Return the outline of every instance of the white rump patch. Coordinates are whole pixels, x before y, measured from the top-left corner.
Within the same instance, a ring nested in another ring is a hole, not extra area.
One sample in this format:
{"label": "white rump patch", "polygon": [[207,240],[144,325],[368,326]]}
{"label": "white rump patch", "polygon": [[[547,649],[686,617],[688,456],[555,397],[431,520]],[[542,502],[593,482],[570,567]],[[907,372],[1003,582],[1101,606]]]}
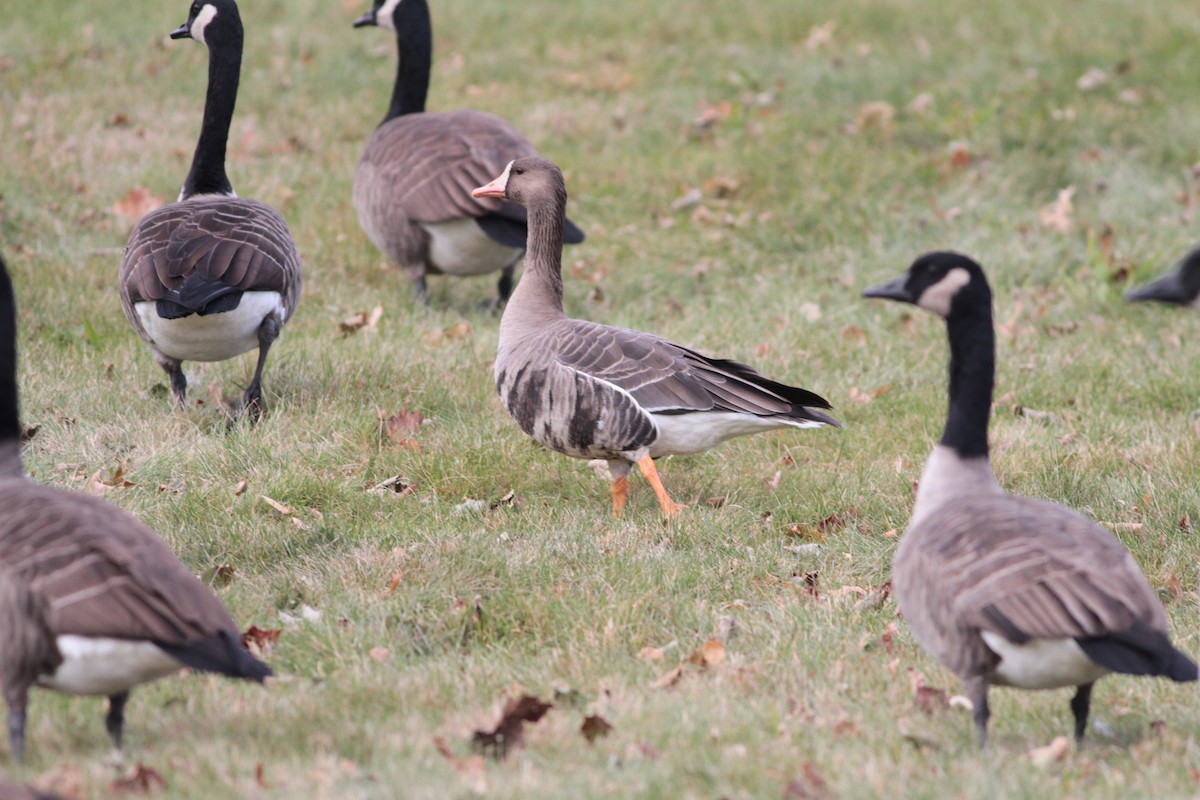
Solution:
{"label": "white rump patch", "polygon": [[206,44],[205,35],[206,28],[217,15],[217,11],[216,7],[210,4],[205,4],[197,15],[189,31],[193,39]]}
{"label": "white rump patch", "polygon": [[1014,644],[1001,635],[990,631],[980,631],[985,642],[1002,660],[989,678],[992,683],[1029,689],[1046,689],[1080,685],[1090,683],[1108,674],[1109,670],[1090,660],[1072,638],[1050,639],[1033,639],[1023,645]]}
{"label": "white rump patch", "polygon": [[962,267],[955,267],[948,272],[946,276],[936,283],[924,290],[917,299],[917,305],[934,313],[944,318],[948,316],[953,298],[961,288],[970,282],[970,273]]}
{"label": "white rump patch", "polygon": [[165,319],[158,316],[155,301],[142,301],[133,306],[152,346],[165,356],[183,361],[222,361],[259,347],[258,330],[264,319],[271,313],[277,313],[282,321],[287,321],[280,293],[274,292],[244,292],[237,308],[231,311],[200,316],[195,314],[177,319]]}
{"label": "white rump patch", "polygon": [[719,412],[706,411],[680,414],[650,414],[660,434],[650,448],[650,455],[655,458],[670,455],[686,455],[706,451],[731,438],[786,427],[807,428],[822,427],[824,423],[780,417],[765,417],[734,412]]}
{"label": "white rump patch", "polygon": [[63,657],[63,662],[53,675],[41,676],[38,681],[40,685],[70,694],[108,696],[122,693],[137,685],[159,679],[180,670],[184,665],[150,642],[72,635],[63,635],[56,638],[58,648]]}
{"label": "white rump patch", "polygon": [[377,26],[388,30],[395,30],[394,19],[394,12],[403,0],[388,0],[376,11],[376,22]]}
{"label": "white rump patch", "polygon": [[471,276],[484,274],[502,269],[514,263],[524,250],[504,246],[486,235],[474,218],[469,217],[438,223],[420,225],[430,235],[429,260],[441,273],[458,276]]}

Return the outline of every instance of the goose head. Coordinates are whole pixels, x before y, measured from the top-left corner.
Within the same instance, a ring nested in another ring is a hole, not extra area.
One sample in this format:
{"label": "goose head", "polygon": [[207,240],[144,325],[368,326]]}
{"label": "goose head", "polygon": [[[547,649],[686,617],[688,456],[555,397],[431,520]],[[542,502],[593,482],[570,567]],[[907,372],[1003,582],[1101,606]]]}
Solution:
{"label": "goose head", "polygon": [[195,0],[190,7],[187,21],[169,34],[171,39],[191,38],[209,46],[229,41],[240,40],[243,30],[238,7],[234,0]]}
{"label": "goose head", "polygon": [[1184,306],[1200,311],[1200,248],[1197,248],[1184,257],[1170,273],[1154,281],[1131,290],[1124,296],[1128,302],[1144,302],[1151,301]]}
{"label": "goose head", "polygon": [[352,23],[355,28],[370,26],[376,26],[393,31],[398,28],[396,16],[403,0],[374,0],[372,8]]}
{"label": "goose head", "polygon": [[932,252],[918,257],[903,275],[887,283],[864,290],[863,297],[880,298],[910,303],[946,319],[957,317],[981,305],[990,308],[991,292],[981,267],[972,259],[956,252]]}
{"label": "goose head", "polygon": [[559,200],[565,205],[566,196],[565,183],[561,170],[554,164],[541,158],[531,157],[524,157],[509,162],[502,174],[484,186],[472,190],[472,197],[503,199],[528,207],[538,201],[548,198]]}

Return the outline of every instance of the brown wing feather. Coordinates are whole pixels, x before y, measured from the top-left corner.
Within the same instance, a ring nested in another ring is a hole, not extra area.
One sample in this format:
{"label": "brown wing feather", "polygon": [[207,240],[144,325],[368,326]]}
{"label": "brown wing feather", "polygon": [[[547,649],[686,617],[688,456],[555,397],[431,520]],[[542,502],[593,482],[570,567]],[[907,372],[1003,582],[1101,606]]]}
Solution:
{"label": "brown wing feather", "polygon": [[501,210],[504,201],[471,197],[471,190],[494,179],[512,159],[536,154],[535,148],[505,120],[482,112],[465,110],[441,113],[412,114],[399,117],[381,126],[370,139],[360,160],[360,170],[371,185],[369,192],[374,206],[398,211],[415,222],[436,223],[466,217],[478,217]]}
{"label": "brown wing feather", "polygon": [[1156,596],[1129,553],[1112,534],[1086,518],[1060,505],[1024,498],[1000,495],[951,503],[915,532],[913,544],[926,552],[928,573],[944,584],[949,610],[961,625],[1000,633],[1011,639],[1095,637],[1129,629],[1137,620],[1158,631],[1166,632],[1166,617]]}
{"label": "brown wing feather", "polygon": [[278,291],[283,295],[284,323],[298,303],[302,277],[300,258],[285,222],[270,206],[254,200],[234,197],[207,197],[167,205],[146,215],[131,232],[119,273],[119,292],[124,313],[139,334],[146,338],[133,307],[137,302],[159,300],[197,269],[207,277],[245,291]]}
{"label": "brown wing feather", "polygon": [[187,570],[154,532],[115,506],[100,499],[56,490],[23,479],[0,482],[0,507],[7,509],[0,519],[0,564],[23,578],[46,601],[48,622],[54,633],[150,640],[166,646],[180,646],[225,632],[236,637],[238,629],[226,608],[209,588]]}
{"label": "brown wing feather", "polygon": [[559,334],[559,358],[562,363],[620,387],[631,394],[646,411],[662,413],[702,412],[711,410],[734,411],[764,416],[789,415],[799,405],[826,409],[830,405],[821,397],[805,390],[770,381],[749,366],[737,362],[716,360],[652,334],[569,319],[570,335]]}

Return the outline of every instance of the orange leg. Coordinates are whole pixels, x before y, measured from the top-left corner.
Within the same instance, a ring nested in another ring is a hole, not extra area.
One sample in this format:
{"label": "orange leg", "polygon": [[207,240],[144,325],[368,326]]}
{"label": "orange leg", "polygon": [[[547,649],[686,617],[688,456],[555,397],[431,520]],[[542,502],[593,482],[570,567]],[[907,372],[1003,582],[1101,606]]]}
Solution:
{"label": "orange leg", "polygon": [[619,517],[628,499],[628,480],[627,476],[623,476],[614,480],[611,486],[611,490],[613,503],[613,509],[612,513],[614,518]]}
{"label": "orange leg", "polygon": [[673,502],[663,486],[652,458],[648,455],[637,463],[641,471],[653,489],[664,513],[668,520],[687,506]]}

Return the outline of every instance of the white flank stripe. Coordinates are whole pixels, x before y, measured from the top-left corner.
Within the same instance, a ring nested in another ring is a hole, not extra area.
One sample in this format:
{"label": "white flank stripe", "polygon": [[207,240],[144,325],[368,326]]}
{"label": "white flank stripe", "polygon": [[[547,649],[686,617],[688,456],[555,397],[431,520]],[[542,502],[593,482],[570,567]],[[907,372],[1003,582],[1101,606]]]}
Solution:
{"label": "white flank stripe", "polygon": [[238,307],[232,311],[202,316],[195,315],[171,320],[158,317],[154,301],[145,301],[135,304],[134,308],[155,349],[169,357],[186,361],[223,361],[258,347],[258,329],[266,317],[273,312],[278,313],[281,319],[285,318],[281,295],[277,292],[245,292]]}
{"label": "white flank stripe", "polygon": [[178,671],[183,665],[150,642],[62,634],[55,639],[64,660],[54,674],[40,677],[38,683],[43,686],[70,694],[107,696],[122,693],[137,685],[158,679]]}
{"label": "white flank stripe", "polygon": [[992,683],[1029,689],[1046,689],[1080,685],[1092,682],[1109,673],[1107,669],[1090,660],[1073,639],[1034,639],[1023,645],[1014,644],[1001,635],[988,631],[980,631],[984,641],[1002,660],[990,678]]}

